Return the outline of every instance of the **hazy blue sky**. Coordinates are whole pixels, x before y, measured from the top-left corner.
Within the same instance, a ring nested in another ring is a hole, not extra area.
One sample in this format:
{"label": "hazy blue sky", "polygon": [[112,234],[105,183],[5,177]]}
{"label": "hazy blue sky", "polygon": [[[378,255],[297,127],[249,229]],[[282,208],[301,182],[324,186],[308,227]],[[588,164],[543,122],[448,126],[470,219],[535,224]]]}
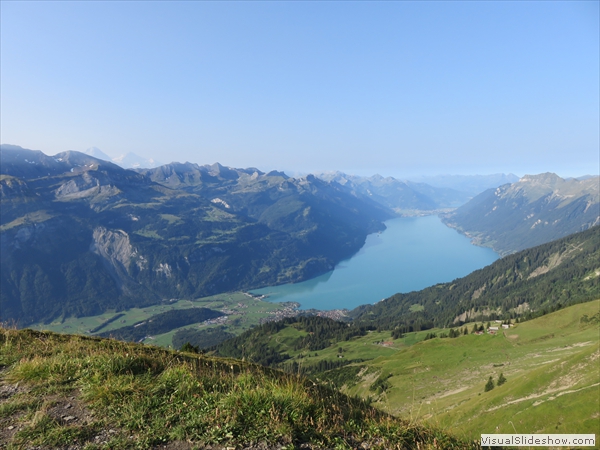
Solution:
{"label": "hazy blue sky", "polygon": [[1,1],[1,142],[44,151],[48,154],[96,146],[113,157],[130,151],[165,162],[183,161],[299,171],[342,170],[352,173],[388,175],[513,172],[518,174],[554,171],[564,176],[598,172],[600,107],[599,84],[599,2],[541,2],[155,2],[13,2]]}

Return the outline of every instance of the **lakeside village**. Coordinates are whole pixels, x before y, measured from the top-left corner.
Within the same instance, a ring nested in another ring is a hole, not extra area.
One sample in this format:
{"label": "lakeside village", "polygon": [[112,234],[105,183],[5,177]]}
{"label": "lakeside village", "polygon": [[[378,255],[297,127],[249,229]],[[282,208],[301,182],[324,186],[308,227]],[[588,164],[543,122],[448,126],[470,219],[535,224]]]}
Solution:
{"label": "lakeside village", "polygon": [[[263,324],[268,322],[277,321],[287,318],[294,317],[301,315],[312,315],[329,318],[335,320],[344,320],[347,316],[349,311],[346,309],[340,309],[323,311],[314,309],[304,310],[299,309],[301,303],[295,302],[282,302],[283,309],[269,312],[268,311],[269,317],[262,318],[259,320],[259,324]],[[264,300],[268,297],[265,295],[255,295],[244,291],[244,295],[259,300]],[[238,306],[247,307],[247,305],[243,305],[238,302]],[[223,310],[222,312],[229,314],[227,311]]]}
{"label": "lakeside village", "polygon": [[[349,309],[321,310],[313,309],[303,310],[299,309],[301,304],[297,302],[282,302],[277,304],[282,306],[283,308],[273,311],[265,312],[270,316],[259,319],[259,324],[282,320],[286,318],[295,317],[301,315],[312,315],[329,318],[335,320],[345,320],[348,316]],[[228,321],[228,316],[235,315],[243,316],[247,313],[242,310],[248,308],[248,304],[238,302],[237,305],[217,310],[227,315],[204,321],[199,325],[207,325],[224,324]],[[244,295],[252,299],[264,301],[269,296],[253,294],[248,292],[243,292]],[[178,301],[176,298],[169,301],[171,302]]]}
{"label": "lakeside village", "polygon": [[[260,325],[270,322],[283,320],[284,319],[303,315],[306,316],[316,316],[328,318],[339,321],[346,320],[349,310],[345,309],[340,309],[323,311],[315,309],[303,310],[299,309],[301,305],[297,302],[284,302],[278,303],[282,308],[272,311],[264,312],[269,316],[260,318],[257,323]],[[214,325],[226,325],[231,316],[243,317],[247,314],[245,310],[250,305],[240,302],[223,309],[216,309],[226,315],[206,320],[195,325],[199,327]],[[247,292],[243,292],[244,295],[252,299],[264,301],[267,297],[266,295],[257,295]],[[146,339],[153,340],[154,336],[147,335],[137,342],[144,342]],[[144,321],[133,325],[135,328],[144,325],[148,321]],[[173,303],[181,299],[171,299],[164,302]],[[91,329],[86,332],[90,333]]]}

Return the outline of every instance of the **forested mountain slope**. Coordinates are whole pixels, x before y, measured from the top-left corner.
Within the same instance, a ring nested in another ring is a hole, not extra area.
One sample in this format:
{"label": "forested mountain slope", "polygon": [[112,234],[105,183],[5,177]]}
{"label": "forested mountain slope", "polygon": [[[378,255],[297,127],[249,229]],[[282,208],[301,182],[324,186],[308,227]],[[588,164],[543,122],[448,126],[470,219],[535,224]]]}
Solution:
{"label": "forested mountain slope", "polygon": [[374,305],[362,305],[351,312],[356,324],[375,326],[384,329],[412,330],[457,325],[467,321],[512,318],[550,311],[567,305],[592,300],[599,296],[600,257],[600,227],[596,226],[586,231],[507,256],[482,269],[475,271],[467,276],[448,283],[439,284],[422,290],[403,294],[397,294]]}
{"label": "forested mountain slope", "polygon": [[358,251],[369,233],[384,229],[382,221],[392,216],[392,212],[366,198],[352,195],[334,183],[327,183],[312,177],[293,179],[277,172],[265,174],[255,169],[232,169],[221,166],[169,165],[150,172],[138,173],[78,152],[66,152],[50,157],[40,152],[7,146],[1,148],[1,220],[0,224],[1,266],[1,320],[16,320],[21,325],[68,315],[81,316],[155,303],[173,298],[191,298],[229,291],[303,280],[330,270],[336,263]]}
{"label": "forested mountain slope", "polygon": [[535,175],[526,175],[517,182],[485,191],[454,211],[441,216],[445,223],[472,238],[474,243],[491,247],[502,255],[507,254],[551,241],[576,232],[582,231],[600,223],[600,178],[594,177],[581,180],[573,179],[565,180],[552,173]]}

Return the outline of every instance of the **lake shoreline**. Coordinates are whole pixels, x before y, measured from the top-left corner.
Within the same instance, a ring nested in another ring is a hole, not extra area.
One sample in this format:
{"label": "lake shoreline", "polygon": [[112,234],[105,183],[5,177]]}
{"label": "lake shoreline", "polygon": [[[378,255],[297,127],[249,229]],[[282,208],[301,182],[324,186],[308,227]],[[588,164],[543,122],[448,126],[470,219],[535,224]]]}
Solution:
{"label": "lake shoreline", "polygon": [[500,256],[491,249],[473,245],[467,237],[444,224],[439,216],[429,215],[392,218],[385,222],[386,230],[368,235],[363,246],[354,256],[338,263],[332,271],[299,283],[279,285],[249,290],[253,295],[264,295],[267,302],[293,301],[301,304],[300,309],[325,311],[351,309],[362,305],[375,303],[395,294],[417,290],[464,276],[497,260]]}

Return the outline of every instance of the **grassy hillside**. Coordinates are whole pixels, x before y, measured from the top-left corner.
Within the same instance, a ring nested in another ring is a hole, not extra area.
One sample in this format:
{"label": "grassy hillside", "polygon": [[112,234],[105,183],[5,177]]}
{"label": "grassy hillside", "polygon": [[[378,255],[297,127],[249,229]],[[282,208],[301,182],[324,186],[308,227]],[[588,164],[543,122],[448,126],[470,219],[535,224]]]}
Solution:
{"label": "grassy hillside", "polygon": [[[481,433],[593,433],[600,429],[600,358],[599,339],[600,299],[564,309],[530,321],[520,323],[495,335],[462,335],[453,339],[434,338],[402,348],[402,342],[396,343],[398,350],[391,355],[382,356],[368,362],[352,365],[330,372],[327,378],[344,380],[344,392],[372,398],[375,405],[391,413],[418,420],[424,420],[468,438],[475,438]],[[486,392],[485,385],[490,376],[496,384],[495,388]],[[501,373],[507,380],[502,386],[496,385]]]}
{"label": "grassy hillside", "polygon": [[180,353],[157,348],[111,340],[24,330],[0,329],[0,442],[8,448],[81,449],[169,448],[173,449],[241,447],[267,450],[273,448],[372,448],[389,449],[478,448],[476,443],[456,439],[437,429],[394,418],[370,406],[362,400],[349,397],[335,390],[308,380],[241,361]]}
{"label": "grassy hillside", "polygon": [[[334,333],[335,328],[318,318],[308,320],[288,319],[285,323],[271,324],[246,332],[241,350],[246,358],[255,359],[294,373],[308,373],[314,380],[330,383],[346,393],[367,399],[383,411],[418,422],[424,421],[452,432],[466,439],[476,439],[482,433],[594,433],[600,428],[600,354],[599,345],[600,299],[566,308],[529,321],[519,323],[494,335],[472,333],[474,326],[488,326],[480,322],[453,329],[461,332],[456,338],[430,337],[449,335],[450,329],[433,329],[408,333],[397,339],[392,338],[393,331],[368,331],[352,336]],[[305,345],[307,336],[326,336],[329,330],[329,342],[317,348]],[[221,354],[237,355],[235,339],[216,347]],[[491,376],[495,387],[487,392],[485,387]],[[500,374],[508,381],[498,386]]]}

